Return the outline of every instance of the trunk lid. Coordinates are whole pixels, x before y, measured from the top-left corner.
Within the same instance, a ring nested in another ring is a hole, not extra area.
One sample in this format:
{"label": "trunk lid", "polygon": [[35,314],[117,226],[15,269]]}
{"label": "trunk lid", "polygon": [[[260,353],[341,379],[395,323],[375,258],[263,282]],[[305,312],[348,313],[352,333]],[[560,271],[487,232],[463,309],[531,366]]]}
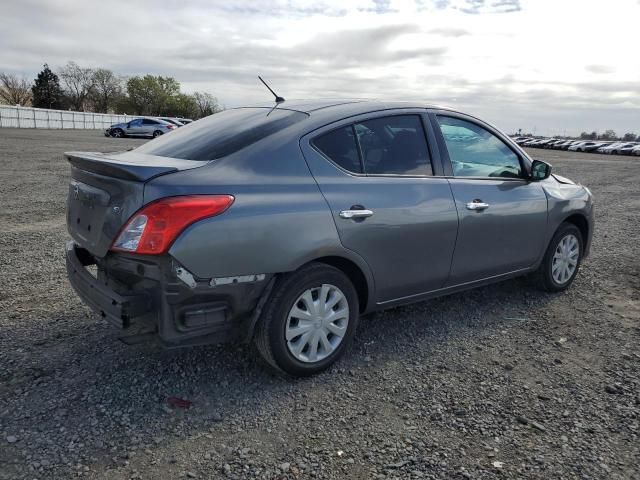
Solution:
{"label": "trunk lid", "polygon": [[105,256],[119,231],[132,215],[143,206],[145,183],[158,176],[205,165],[208,161],[192,161],[142,154],[132,151],[114,154],[106,154],[91,152],[69,152],[64,155],[71,164],[71,179],[67,201],[67,226],[70,234],[77,244],[99,257]]}

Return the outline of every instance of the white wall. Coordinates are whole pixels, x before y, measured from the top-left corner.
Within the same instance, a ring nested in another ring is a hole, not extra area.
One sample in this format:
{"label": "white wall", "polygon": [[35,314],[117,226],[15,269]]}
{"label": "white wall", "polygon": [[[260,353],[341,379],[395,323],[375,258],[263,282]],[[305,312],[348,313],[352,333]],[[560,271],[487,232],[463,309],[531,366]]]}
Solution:
{"label": "white wall", "polygon": [[0,105],[0,127],[23,128],[70,129],[104,129],[115,123],[119,123],[128,121],[135,117],[127,115],[106,114],[81,112],[3,105]]}

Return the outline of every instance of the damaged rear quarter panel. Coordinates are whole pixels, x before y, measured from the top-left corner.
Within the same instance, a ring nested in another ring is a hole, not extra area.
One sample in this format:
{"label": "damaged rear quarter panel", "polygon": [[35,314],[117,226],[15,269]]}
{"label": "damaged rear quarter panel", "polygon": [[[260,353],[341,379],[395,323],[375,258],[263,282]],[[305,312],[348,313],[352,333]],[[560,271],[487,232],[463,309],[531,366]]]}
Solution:
{"label": "damaged rear quarter panel", "polygon": [[170,255],[195,276],[201,279],[293,271],[306,262],[322,256],[336,254],[343,250],[329,209],[303,159],[297,142],[291,142],[289,138],[275,138],[266,146],[259,142],[255,148],[250,147],[198,169],[161,176],[148,183],[145,189],[145,203],[167,196],[193,194],[230,194],[236,198],[231,207],[221,215],[200,221],[186,229],[177,239],[169,250]]}

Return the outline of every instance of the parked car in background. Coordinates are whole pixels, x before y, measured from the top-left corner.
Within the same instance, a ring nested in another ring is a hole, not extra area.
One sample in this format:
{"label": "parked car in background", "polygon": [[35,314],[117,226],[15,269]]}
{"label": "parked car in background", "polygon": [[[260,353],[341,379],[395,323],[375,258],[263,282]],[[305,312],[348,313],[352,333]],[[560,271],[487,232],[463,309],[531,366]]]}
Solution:
{"label": "parked car in background", "polygon": [[177,118],[163,117],[159,117],[158,119],[166,122],[171,123],[177,126],[178,127],[184,126],[184,123],[180,122]]}
{"label": "parked car in background", "polygon": [[[591,191],[567,178],[551,174],[551,166],[530,156],[496,128],[472,116],[446,108],[411,103],[342,100],[287,102],[261,107],[228,109],[130,151],[110,154],[75,152],[65,154],[72,166],[66,223],[73,240],[66,245],[67,277],[79,296],[104,318],[118,326],[126,342],[156,339],[170,347],[252,339],[270,366],[294,376],[311,375],[327,368],[343,355],[353,337],[361,314],[440,296],[531,273],[542,288],[555,293],[569,288],[590,248],[594,221]],[[85,267],[96,264],[96,277]]]}
{"label": "parked car in background", "polygon": [[162,120],[149,118],[138,118],[128,122],[112,125],[105,130],[105,136],[110,136],[118,138],[123,137],[146,137],[155,138],[178,128],[175,124],[167,122]]}
{"label": "parked car in background", "polygon": [[619,142],[612,142],[608,144],[597,149],[597,152],[600,153],[610,154],[613,150],[619,146],[623,145],[626,142],[621,142],[617,141]]}
{"label": "parked car in background", "polygon": [[600,148],[609,144],[611,142],[604,142],[601,141],[597,142],[590,142],[587,144],[582,146],[582,150],[580,151],[587,152],[593,152]]}
{"label": "parked car in background", "polygon": [[631,155],[640,156],[640,145],[636,146],[637,147],[632,148],[630,153]]}
{"label": "parked car in background", "polygon": [[568,148],[568,150],[582,152],[589,152],[597,150],[599,148],[607,145],[607,142],[589,141],[584,141],[573,145]]}
{"label": "parked car in background", "polygon": [[572,140],[564,140],[560,142],[559,142],[554,145],[554,149],[562,150],[566,150],[573,142]]}
{"label": "parked car in background", "polygon": [[618,146],[611,151],[612,154],[625,155],[629,155],[631,154],[633,149],[639,145],[637,142],[627,142],[629,143],[624,143]]}
{"label": "parked car in background", "polygon": [[553,149],[557,148],[557,146],[565,141],[566,140],[561,139],[557,139],[550,142],[545,145],[544,146],[545,149]]}
{"label": "parked car in background", "polygon": [[543,140],[539,140],[534,146],[538,148],[543,148],[550,143],[554,141],[553,139],[541,139]]}
{"label": "parked car in background", "polygon": [[562,145],[561,149],[563,150],[567,150],[571,147],[575,145],[579,144],[583,142],[583,140],[574,140]]}

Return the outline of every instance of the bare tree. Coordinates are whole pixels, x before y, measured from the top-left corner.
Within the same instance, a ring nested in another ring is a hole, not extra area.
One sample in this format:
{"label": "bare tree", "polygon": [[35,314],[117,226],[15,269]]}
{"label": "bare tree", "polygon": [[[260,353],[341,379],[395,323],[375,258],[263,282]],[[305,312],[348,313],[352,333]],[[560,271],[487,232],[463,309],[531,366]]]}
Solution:
{"label": "bare tree", "polygon": [[90,94],[97,112],[107,113],[110,108],[114,108],[116,103],[122,95],[122,79],[115,75],[111,70],[99,68],[93,72],[93,89]]}
{"label": "bare tree", "polygon": [[30,85],[26,78],[10,74],[0,73],[0,100],[1,100],[11,105],[20,105],[24,106],[31,103],[32,95]]}
{"label": "bare tree", "polygon": [[85,103],[94,87],[94,73],[92,69],[88,68],[82,68],[73,61],[69,61],[60,71],[60,76],[65,86],[65,91],[72,109],[78,111],[83,111],[85,107]]}
{"label": "bare tree", "polygon": [[195,92],[192,96],[196,103],[198,111],[198,117],[204,117],[221,111],[222,110],[219,105],[216,97],[206,92]]}

